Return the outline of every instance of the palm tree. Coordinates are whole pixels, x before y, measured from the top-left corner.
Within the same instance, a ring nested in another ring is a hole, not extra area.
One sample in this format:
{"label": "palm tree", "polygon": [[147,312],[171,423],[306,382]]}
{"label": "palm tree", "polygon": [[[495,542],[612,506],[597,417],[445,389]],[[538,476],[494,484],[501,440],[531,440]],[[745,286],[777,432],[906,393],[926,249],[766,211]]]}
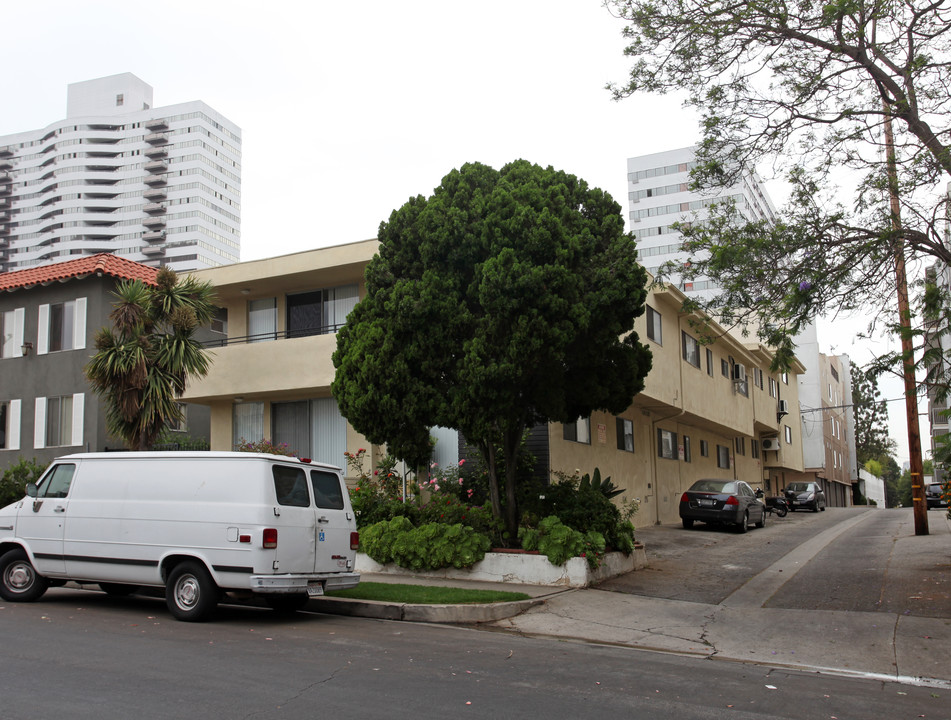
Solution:
{"label": "palm tree", "polygon": [[95,337],[96,353],[85,367],[86,376],[105,406],[107,431],[125,442],[130,450],[147,450],[169,422],[182,420],[177,399],[184,393],[188,375],[204,377],[210,366],[209,354],[193,336],[196,329],[210,323],[217,310],[213,286],[190,276],[180,280],[173,270],[164,267],[158,272],[155,285],[148,285],[139,280],[125,281],[118,284],[115,295],[118,299],[110,316],[113,326],[100,329]]}

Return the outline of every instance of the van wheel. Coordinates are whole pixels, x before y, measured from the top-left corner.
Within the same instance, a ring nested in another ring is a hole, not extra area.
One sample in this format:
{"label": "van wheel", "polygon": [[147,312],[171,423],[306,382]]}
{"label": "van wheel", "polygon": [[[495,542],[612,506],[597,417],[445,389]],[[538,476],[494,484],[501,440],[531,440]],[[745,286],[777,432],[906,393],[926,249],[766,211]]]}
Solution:
{"label": "van wheel", "polygon": [[111,596],[118,597],[125,597],[133,594],[139,589],[138,586],[115,583],[99,583],[99,586],[102,591]]}
{"label": "van wheel", "polygon": [[9,602],[33,602],[40,598],[48,588],[50,581],[38,574],[30,562],[27,553],[21,549],[13,549],[0,556],[0,597]]}
{"label": "van wheel", "polygon": [[308,595],[304,594],[282,594],[278,595],[270,595],[266,597],[265,601],[268,606],[280,614],[292,614],[302,609],[306,606],[309,599]]}
{"label": "van wheel", "polygon": [[217,606],[219,591],[208,572],[200,562],[186,561],[176,566],[169,575],[166,587],[166,600],[169,611],[177,620],[199,622],[208,618]]}

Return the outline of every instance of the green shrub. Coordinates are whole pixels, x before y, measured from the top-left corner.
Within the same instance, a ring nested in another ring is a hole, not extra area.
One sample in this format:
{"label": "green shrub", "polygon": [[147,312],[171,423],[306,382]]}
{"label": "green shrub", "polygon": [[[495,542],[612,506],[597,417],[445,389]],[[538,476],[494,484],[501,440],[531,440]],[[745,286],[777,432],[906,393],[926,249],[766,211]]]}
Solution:
{"label": "green shrub", "polygon": [[561,565],[573,557],[584,557],[591,568],[598,568],[606,548],[604,535],[596,531],[589,531],[584,534],[567,526],[557,516],[548,516],[541,521],[537,529],[523,527],[519,529],[519,539],[524,550],[535,551],[545,555],[553,565]]}
{"label": "green shrub", "polygon": [[39,465],[34,457],[31,461],[20,458],[19,462],[5,471],[0,479],[0,507],[4,507],[23,498],[25,494],[25,487],[29,482],[37,483],[48,465]]}
{"label": "green shrub", "polygon": [[427,523],[415,528],[408,518],[400,516],[388,521],[382,521],[366,528],[360,535],[361,549],[374,560],[382,564],[393,562],[402,567],[414,570],[433,570],[448,567],[462,568],[469,567],[483,559],[490,546],[489,538],[462,524]]}
{"label": "green shrub", "polygon": [[525,499],[522,512],[523,524],[529,525],[537,524],[536,517],[557,516],[565,525],[583,534],[595,532],[603,536],[609,548],[628,553],[633,550],[633,526],[629,520],[637,510],[636,502],[628,503],[622,510],[610,499],[619,493],[609,478],[601,479],[599,469],[595,469],[593,478],[586,475],[555,473],[557,480],[550,485]]}

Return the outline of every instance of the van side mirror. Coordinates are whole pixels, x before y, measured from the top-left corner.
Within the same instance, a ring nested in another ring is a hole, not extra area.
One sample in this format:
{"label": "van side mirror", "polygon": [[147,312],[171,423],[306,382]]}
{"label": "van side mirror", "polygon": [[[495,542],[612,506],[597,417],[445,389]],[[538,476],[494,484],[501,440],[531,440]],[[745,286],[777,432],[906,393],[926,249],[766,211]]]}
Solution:
{"label": "van side mirror", "polygon": [[36,484],[31,482],[27,484],[25,488],[27,496],[35,498],[38,496],[38,489]]}

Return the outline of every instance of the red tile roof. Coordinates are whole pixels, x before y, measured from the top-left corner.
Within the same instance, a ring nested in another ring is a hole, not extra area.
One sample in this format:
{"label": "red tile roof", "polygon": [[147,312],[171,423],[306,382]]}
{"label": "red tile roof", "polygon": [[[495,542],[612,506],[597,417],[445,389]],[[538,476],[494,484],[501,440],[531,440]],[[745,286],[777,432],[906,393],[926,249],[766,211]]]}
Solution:
{"label": "red tile roof", "polygon": [[77,259],[6,273],[0,273],[0,291],[32,287],[70,279],[82,279],[92,274],[99,276],[108,276],[123,280],[138,279],[150,285],[155,285],[158,269],[114,255],[106,253],[81,257]]}

